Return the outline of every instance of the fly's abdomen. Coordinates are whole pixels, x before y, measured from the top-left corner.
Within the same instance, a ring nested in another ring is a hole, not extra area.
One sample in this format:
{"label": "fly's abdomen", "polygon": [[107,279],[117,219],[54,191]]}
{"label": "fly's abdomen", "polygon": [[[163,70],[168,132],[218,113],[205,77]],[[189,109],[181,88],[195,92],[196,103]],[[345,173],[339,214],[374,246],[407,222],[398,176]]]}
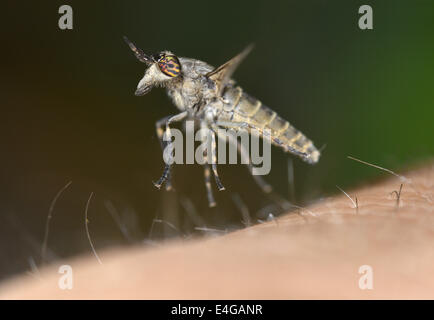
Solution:
{"label": "fly's abdomen", "polygon": [[297,155],[306,162],[313,164],[319,160],[320,153],[309,139],[297,129],[293,127],[290,123],[279,116],[272,110],[263,104],[258,100],[243,92],[240,87],[228,87],[223,95],[225,102],[224,112],[231,115],[230,121],[235,122],[244,122],[248,123],[251,129],[256,129],[265,134],[264,130],[269,129],[271,136],[271,142],[275,145],[280,147],[286,151]]}

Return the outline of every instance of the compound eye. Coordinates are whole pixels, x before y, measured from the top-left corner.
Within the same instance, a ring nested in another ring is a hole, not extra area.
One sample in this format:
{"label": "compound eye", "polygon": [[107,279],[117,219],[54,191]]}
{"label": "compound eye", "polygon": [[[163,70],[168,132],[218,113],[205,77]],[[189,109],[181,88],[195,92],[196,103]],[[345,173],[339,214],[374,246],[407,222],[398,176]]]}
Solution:
{"label": "compound eye", "polygon": [[159,67],[161,71],[165,74],[170,77],[175,77],[179,75],[181,70],[181,66],[179,61],[177,57],[172,55],[163,55],[159,58],[158,63]]}

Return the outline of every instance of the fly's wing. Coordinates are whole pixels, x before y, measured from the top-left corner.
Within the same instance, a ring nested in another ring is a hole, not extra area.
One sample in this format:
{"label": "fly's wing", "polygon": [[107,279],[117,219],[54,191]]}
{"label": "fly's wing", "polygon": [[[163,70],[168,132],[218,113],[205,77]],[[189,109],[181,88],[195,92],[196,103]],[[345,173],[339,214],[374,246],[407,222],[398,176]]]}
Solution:
{"label": "fly's wing", "polygon": [[230,79],[232,75],[236,69],[245,57],[249,54],[253,47],[253,43],[247,47],[240,53],[236,56],[222,65],[210,72],[206,76],[215,82],[217,87],[218,95],[220,96],[225,86]]}

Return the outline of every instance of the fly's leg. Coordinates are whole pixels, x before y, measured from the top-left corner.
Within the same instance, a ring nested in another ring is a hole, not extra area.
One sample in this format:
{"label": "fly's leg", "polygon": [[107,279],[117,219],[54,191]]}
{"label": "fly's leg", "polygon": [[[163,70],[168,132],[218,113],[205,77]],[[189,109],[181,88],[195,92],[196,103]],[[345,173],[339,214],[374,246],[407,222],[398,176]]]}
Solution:
{"label": "fly's leg", "polygon": [[214,175],[216,184],[219,190],[220,191],[226,190],[225,189],[221,182],[217,169],[217,161],[216,152],[217,148],[216,143],[216,138],[215,133],[212,129],[211,131],[211,136],[212,142],[211,140],[212,164],[212,168]]}
{"label": "fly's leg", "polygon": [[[166,188],[166,190],[170,191],[172,187],[171,185],[170,174],[170,170],[171,164],[166,164],[162,175],[157,182],[153,182],[154,186],[160,189],[162,185],[165,181],[167,181]],[[170,147],[170,143],[167,147],[165,148]]]}
{"label": "fly's leg", "polygon": [[[167,141],[164,141],[164,136],[165,132],[163,129],[163,127],[166,123],[172,116],[168,116],[161,119],[156,122],[156,131],[160,144],[163,153],[167,145]],[[163,182],[164,184],[163,176],[166,176],[165,180],[167,180],[166,183],[166,190],[171,190],[172,186],[171,185],[170,172],[170,168],[167,168],[167,164],[166,164],[162,177],[156,182],[154,182],[154,185],[158,188],[162,187],[161,186]]]}
{"label": "fly's leg", "polygon": [[217,162],[216,151],[217,149],[215,133],[216,133],[215,128],[217,128],[217,124],[213,121],[214,116],[212,111],[209,111],[205,113],[205,119],[207,119],[207,122],[202,122],[201,125],[201,129],[208,129],[210,133],[211,143],[211,155],[212,157],[211,162],[216,184],[220,192],[221,191],[226,190],[220,180],[217,168]]}
{"label": "fly's leg", "polygon": [[[220,180],[217,169],[216,149],[217,149],[216,145],[215,132],[209,127],[207,123],[203,121],[201,124],[201,128],[200,133],[202,142],[206,139],[207,142],[210,142],[211,152],[211,159],[209,159],[208,148],[204,151],[205,162],[204,166],[205,184],[207,192],[208,200],[210,207],[214,207],[216,204],[212,191],[212,188],[210,180],[211,171],[210,168],[210,161],[211,163],[212,170],[214,174],[216,184],[219,190],[220,191],[225,190]],[[209,134],[208,136],[204,137],[205,134]],[[211,141],[207,140],[211,138]],[[210,124],[212,125],[212,121]]]}
{"label": "fly's leg", "polygon": [[217,125],[219,124],[214,121],[215,115],[213,110],[209,109],[208,111],[205,111],[205,116],[206,122],[202,122],[201,126],[202,130],[203,128],[207,128],[210,132],[211,138],[211,144],[212,168],[214,175],[216,184],[219,190],[220,191],[226,190],[220,180],[217,168],[217,161],[216,152],[217,148],[216,143],[216,137],[215,135],[217,131],[215,129],[219,126]]}
{"label": "fly's leg", "polygon": [[205,164],[204,167],[204,172],[205,184],[206,188],[209,207],[215,207],[216,205],[216,203],[213,195],[211,183],[211,179],[210,178],[211,172],[209,164]]}
{"label": "fly's leg", "polygon": [[[156,127],[157,135],[160,141],[160,144],[164,153],[165,148],[170,148],[169,151],[170,158],[169,159],[169,163],[166,163],[163,173],[159,180],[153,183],[158,189],[160,189],[162,185],[166,180],[166,190],[169,190],[173,187],[171,186],[170,171],[171,165],[173,161],[173,146],[171,141],[169,141],[170,133],[170,126],[169,128],[170,123],[177,122],[183,120],[188,114],[187,110],[181,113],[173,116],[166,117],[156,122]],[[164,132],[162,128],[165,125],[166,128]],[[163,137],[166,136],[166,139]]]}

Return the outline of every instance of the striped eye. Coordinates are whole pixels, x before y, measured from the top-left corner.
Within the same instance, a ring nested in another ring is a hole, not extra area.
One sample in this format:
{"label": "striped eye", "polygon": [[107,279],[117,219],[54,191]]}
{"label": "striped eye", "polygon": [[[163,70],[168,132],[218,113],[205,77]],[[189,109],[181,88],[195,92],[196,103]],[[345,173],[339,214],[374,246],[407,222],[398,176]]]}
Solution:
{"label": "striped eye", "polygon": [[165,74],[170,77],[175,77],[179,75],[180,73],[181,68],[180,63],[176,56],[172,55],[162,55],[158,61],[158,64],[161,71]]}

